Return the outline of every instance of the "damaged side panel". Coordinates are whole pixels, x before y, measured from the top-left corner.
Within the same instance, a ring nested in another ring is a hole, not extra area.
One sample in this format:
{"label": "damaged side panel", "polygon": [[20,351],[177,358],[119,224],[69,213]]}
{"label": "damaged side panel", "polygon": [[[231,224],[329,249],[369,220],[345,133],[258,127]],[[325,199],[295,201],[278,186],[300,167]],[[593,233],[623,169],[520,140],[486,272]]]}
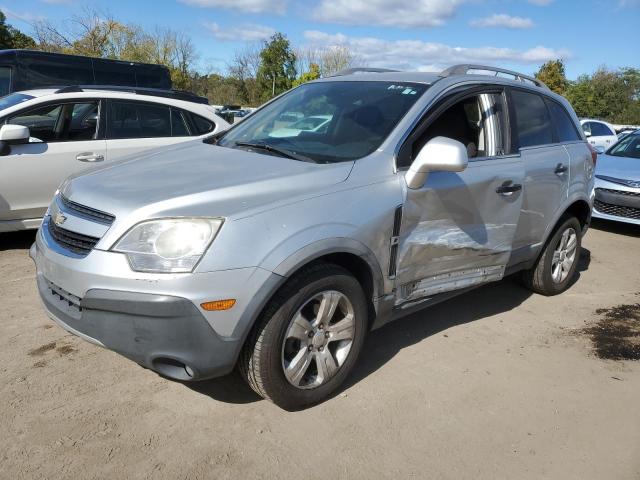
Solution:
{"label": "damaged side panel", "polygon": [[496,189],[506,183],[523,184],[523,169],[519,157],[504,157],[495,159],[472,161],[462,173],[435,172],[430,175],[424,187],[417,190],[408,190],[403,215],[399,244],[396,283],[396,304],[501,279],[510,257],[522,200],[522,191],[506,195],[497,193]]}

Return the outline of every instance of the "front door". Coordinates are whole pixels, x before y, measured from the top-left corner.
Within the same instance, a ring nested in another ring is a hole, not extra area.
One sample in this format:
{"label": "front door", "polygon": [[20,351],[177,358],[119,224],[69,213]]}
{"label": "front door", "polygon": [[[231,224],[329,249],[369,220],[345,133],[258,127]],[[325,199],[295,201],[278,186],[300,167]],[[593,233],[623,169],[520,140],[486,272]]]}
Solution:
{"label": "front door", "polygon": [[414,151],[436,136],[445,136],[460,141],[466,146],[470,158],[468,168],[461,173],[443,172],[432,172],[423,187],[415,190],[407,189],[400,232],[396,276],[396,304],[420,300],[434,295],[502,279],[509,260],[522,202],[523,167],[519,156],[504,155],[508,141],[505,129],[507,113],[503,94],[499,92],[473,95],[462,99],[450,106],[431,123],[415,142]]}
{"label": "front door", "polygon": [[24,125],[30,128],[31,140],[28,144],[11,145],[9,154],[0,157],[0,221],[19,221],[42,218],[56,190],[65,178],[104,160],[106,153],[106,140],[96,139],[99,110],[99,101],[81,101],[52,104],[18,113],[7,119],[7,123]]}

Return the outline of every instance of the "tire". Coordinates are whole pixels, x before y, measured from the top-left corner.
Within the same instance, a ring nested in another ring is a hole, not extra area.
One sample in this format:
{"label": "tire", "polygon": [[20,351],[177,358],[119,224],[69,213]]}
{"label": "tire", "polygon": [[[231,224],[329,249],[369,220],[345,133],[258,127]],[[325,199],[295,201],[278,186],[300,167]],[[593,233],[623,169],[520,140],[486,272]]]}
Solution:
{"label": "tire", "polygon": [[303,270],[291,278],[268,303],[247,340],[239,360],[239,370],[251,388],[262,397],[287,410],[296,410],[322,402],[326,399],[341,385],[352,369],[361,350],[368,324],[368,311],[365,295],[358,281],[346,270],[336,265],[324,263],[318,263]]}
{"label": "tire", "polygon": [[[580,222],[574,216],[563,219],[545,246],[533,269],[524,271],[522,276],[525,286],[535,292],[547,296],[552,296],[564,292],[571,284],[578,266],[581,250],[582,230]],[[561,252],[562,248],[562,243],[565,239],[565,235],[567,235],[568,244],[563,257]],[[571,256],[572,251],[573,255],[569,265],[562,262],[558,265],[559,257],[568,260]],[[575,235],[575,246],[571,249],[571,242],[572,234]],[[557,269],[559,265],[561,269],[559,274]]]}

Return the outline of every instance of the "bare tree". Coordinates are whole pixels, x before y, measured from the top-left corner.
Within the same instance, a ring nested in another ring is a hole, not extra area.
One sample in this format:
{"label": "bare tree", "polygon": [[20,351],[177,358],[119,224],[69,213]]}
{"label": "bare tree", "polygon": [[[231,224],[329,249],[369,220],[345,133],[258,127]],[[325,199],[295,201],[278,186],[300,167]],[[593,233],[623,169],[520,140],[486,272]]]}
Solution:
{"label": "bare tree", "polygon": [[358,66],[365,66],[361,58],[354,53],[348,45],[333,45],[320,48],[310,47],[303,47],[296,49],[297,67],[297,71],[301,73],[309,72],[312,64],[318,65],[320,68],[321,76],[325,77],[343,69]]}

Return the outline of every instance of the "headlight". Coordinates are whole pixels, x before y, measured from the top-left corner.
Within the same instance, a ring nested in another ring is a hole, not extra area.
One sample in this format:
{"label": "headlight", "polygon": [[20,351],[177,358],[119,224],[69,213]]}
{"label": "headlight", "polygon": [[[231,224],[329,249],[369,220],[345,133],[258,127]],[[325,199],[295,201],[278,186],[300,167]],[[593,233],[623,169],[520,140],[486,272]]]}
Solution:
{"label": "headlight", "polygon": [[182,218],[145,221],[133,227],[112,247],[112,251],[125,253],[133,270],[143,272],[174,273],[191,272],[204,253],[223,223],[223,219]]}

